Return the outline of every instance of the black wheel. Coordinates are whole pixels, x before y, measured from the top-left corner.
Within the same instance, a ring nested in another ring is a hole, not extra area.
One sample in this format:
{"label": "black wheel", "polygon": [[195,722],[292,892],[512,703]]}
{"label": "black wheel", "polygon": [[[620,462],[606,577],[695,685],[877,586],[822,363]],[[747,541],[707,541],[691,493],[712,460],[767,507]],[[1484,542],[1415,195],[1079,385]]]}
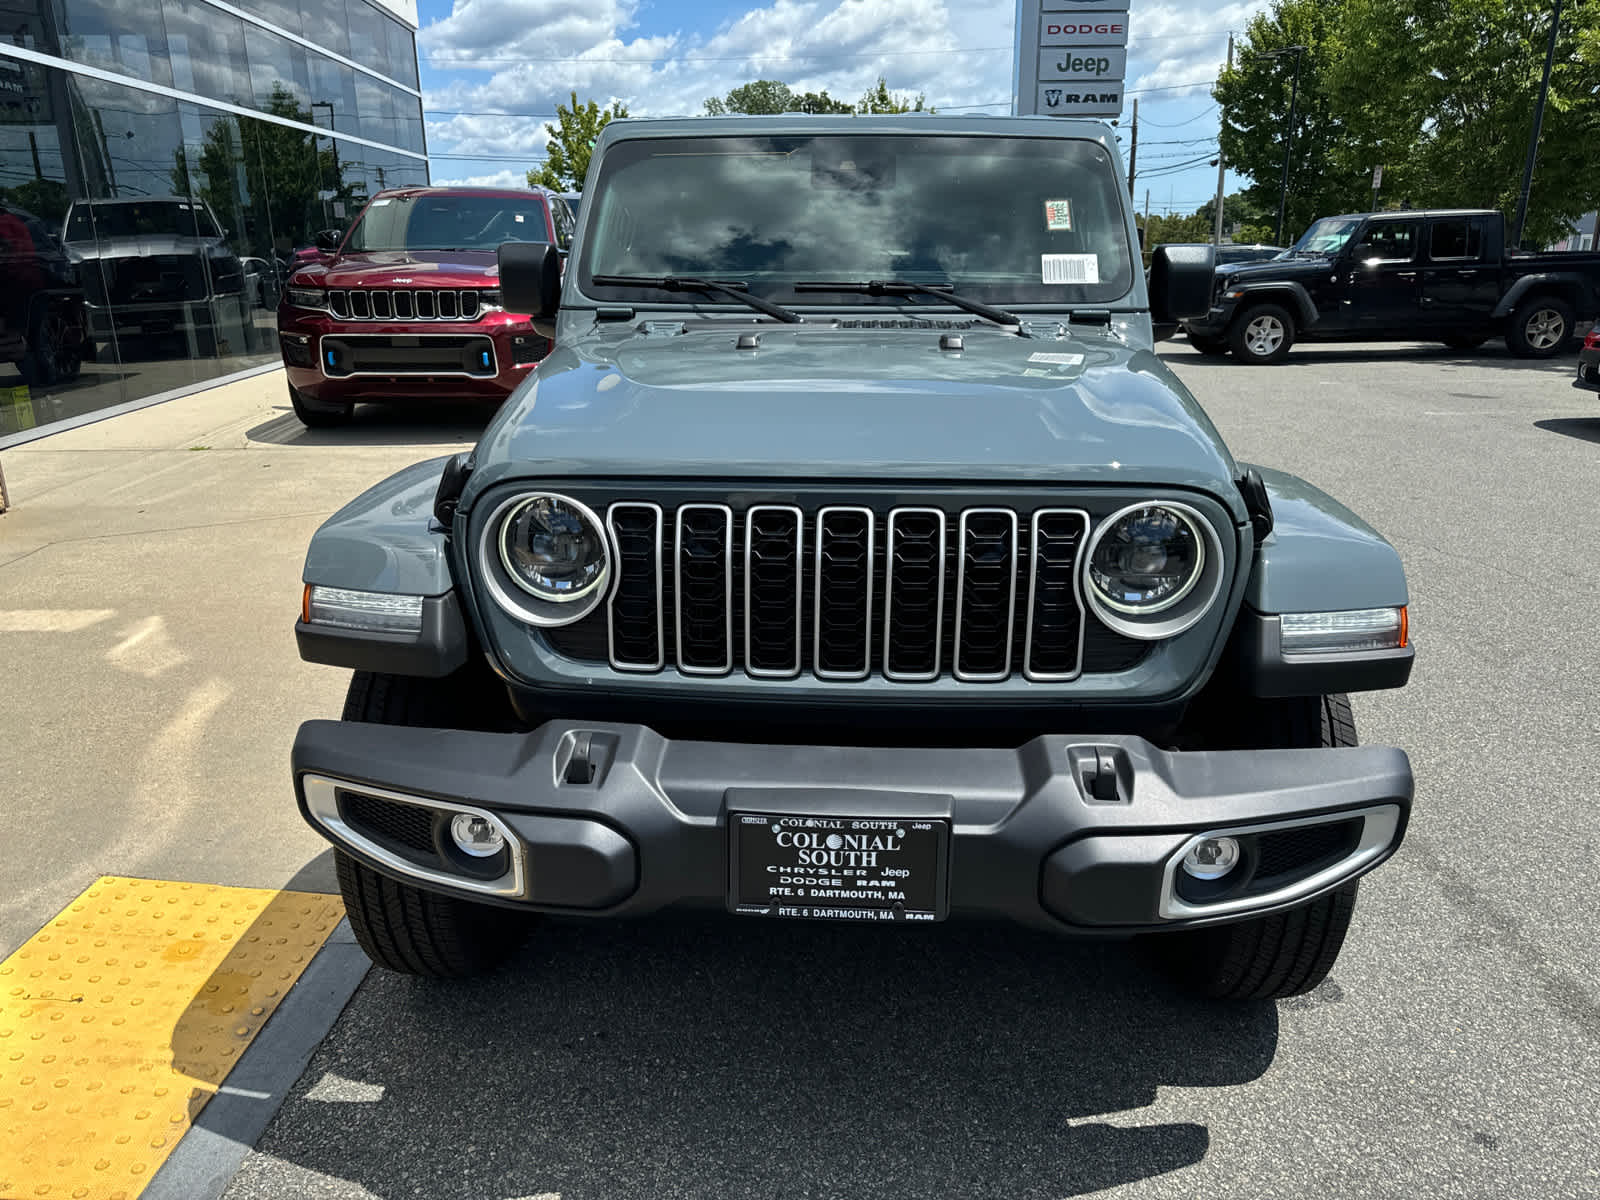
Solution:
{"label": "black wheel", "polygon": [[1559,297],[1544,295],[1524,300],[1511,316],[1506,335],[1507,346],[1515,356],[1544,358],[1556,355],[1564,348],[1572,336],[1574,316],[1571,306]]}
{"label": "black wheel", "polygon": [[1229,350],[1229,345],[1226,337],[1207,337],[1191,334],[1187,336],[1191,345],[1200,353],[1207,356],[1218,357],[1226,355]]}
{"label": "black wheel", "polygon": [[[1349,927],[1358,892],[1358,881],[1352,881],[1303,905],[1287,911],[1193,931],[1157,935],[1148,941],[1151,949],[1182,986],[1218,1000],[1262,1000],[1289,997],[1310,991],[1324,981],[1334,966]],[[1334,695],[1274,701],[1269,705],[1244,705],[1233,727],[1236,736],[1222,738],[1223,747],[1290,748],[1355,746],[1358,738],[1347,696]]]}
{"label": "black wheel", "polygon": [[1276,304],[1262,303],[1251,306],[1235,316],[1228,334],[1228,344],[1234,355],[1242,361],[1254,364],[1274,364],[1282,362],[1287,356],[1295,340],[1295,320],[1288,310]]}
{"label": "black wheel", "polygon": [[58,310],[47,308],[35,322],[30,332],[28,353],[18,365],[25,383],[36,388],[74,380],[81,371],[82,357],[81,343],[69,334],[64,317]]}
{"label": "black wheel", "polygon": [[[518,949],[537,916],[423,890],[373,870],[341,850],[335,850],[336,872],[347,915],[360,945],[376,965],[401,973],[438,978],[462,978],[491,970]],[[486,706],[461,703],[477,680],[465,673],[442,681],[356,671],[348,691],[343,720],[397,725],[462,727],[464,716],[475,720]]]}
{"label": "black wheel", "polygon": [[1449,348],[1459,351],[1468,351],[1478,348],[1488,340],[1488,335],[1452,335],[1441,339],[1442,343]]}
{"label": "black wheel", "polygon": [[293,410],[298,419],[308,428],[315,429],[340,427],[349,423],[353,413],[353,405],[323,404],[306,396],[290,384],[289,393]]}

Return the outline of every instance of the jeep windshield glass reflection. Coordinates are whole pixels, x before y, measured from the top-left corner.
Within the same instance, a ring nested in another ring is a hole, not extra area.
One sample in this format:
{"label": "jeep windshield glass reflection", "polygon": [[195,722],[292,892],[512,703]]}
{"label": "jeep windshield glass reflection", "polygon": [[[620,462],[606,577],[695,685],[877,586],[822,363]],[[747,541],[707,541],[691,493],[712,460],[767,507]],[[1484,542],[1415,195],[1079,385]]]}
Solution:
{"label": "jeep windshield glass reflection", "polygon": [[1361,222],[1360,218],[1325,218],[1315,222],[1292,248],[1292,253],[1333,257],[1339,254]]}
{"label": "jeep windshield glass reflection", "polygon": [[[1092,141],[944,135],[859,135],[628,139],[612,145],[603,160],[579,270],[586,295],[636,304],[643,289],[594,286],[594,276],[692,276],[746,282],[751,292],[790,306],[838,302],[846,297],[794,290],[799,281],[893,279],[952,286],[964,296],[992,303],[1073,304],[1119,300],[1134,281],[1122,196],[1108,152]],[[847,303],[940,304],[935,297],[851,297]],[[704,299],[657,291],[663,303],[706,303]]]}
{"label": "jeep windshield glass reflection", "polygon": [[496,250],[504,241],[549,242],[542,201],[532,194],[526,199],[495,196],[406,196],[378,197],[364,210],[343,246],[344,252],[411,250]]}

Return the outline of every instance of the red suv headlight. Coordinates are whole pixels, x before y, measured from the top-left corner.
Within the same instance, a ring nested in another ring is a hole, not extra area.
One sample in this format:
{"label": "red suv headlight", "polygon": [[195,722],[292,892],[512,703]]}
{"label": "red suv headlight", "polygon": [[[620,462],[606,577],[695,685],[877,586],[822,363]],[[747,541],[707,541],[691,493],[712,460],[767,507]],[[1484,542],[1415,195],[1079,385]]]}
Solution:
{"label": "red suv headlight", "polygon": [[1596,325],[1586,336],[1584,343],[1584,349],[1600,349],[1600,325]]}

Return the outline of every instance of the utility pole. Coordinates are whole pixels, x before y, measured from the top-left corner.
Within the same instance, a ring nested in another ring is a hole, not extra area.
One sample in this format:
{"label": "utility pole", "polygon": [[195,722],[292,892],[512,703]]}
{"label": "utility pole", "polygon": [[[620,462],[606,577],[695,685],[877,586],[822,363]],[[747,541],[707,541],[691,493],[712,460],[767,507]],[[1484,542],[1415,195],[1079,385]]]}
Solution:
{"label": "utility pole", "polygon": [[1294,133],[1300,65],[1305,46],[1295,46],[1287,48],[1294,53],[1293,77],[1290,106],[1285,141],[1285,149],[1280,189],[1280,203],[1274,244],[1283,245],[1283,240],[1289,171]]}
{"label": "utility pole", "polygon": [[1136,97],[1133,102],[1131,143],[1130,147],[1128,180],[1130,199],[1134,197],[1134,184],[1136,176],[1137,143],[1138,135],[1138,106],[1139,102]]}
{"label": "utility pole", "polygon": [[1541,83],[1536,103],[1522,182],[1517,205],[1511,249],[1520,248],[1528,207],[1532,178],[1536,160],[1554,55],[1556,48],[1560,23],[1561,0],[1554,0],[1551,17],[1549,38]]}
{"label": "utility pole", "polygon": [[[1218,174],[1214,213],[1213,246],[1220,246],[1223,227],[1224,188],[1225,164],[1220,142],[1220,127],[1219,129]],[[1233,56],[1234,41],[1232,31],[1229,35],[1226,69],[1231,69]]]}

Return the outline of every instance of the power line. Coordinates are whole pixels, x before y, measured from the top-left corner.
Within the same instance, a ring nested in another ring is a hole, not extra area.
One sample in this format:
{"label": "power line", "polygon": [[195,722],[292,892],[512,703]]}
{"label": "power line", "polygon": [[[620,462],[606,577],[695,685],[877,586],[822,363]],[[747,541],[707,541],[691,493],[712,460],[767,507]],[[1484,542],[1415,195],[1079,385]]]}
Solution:
{"label": "power line", "polygon": [[1160,123],[1148,120],[1144,122],[1154,127],[1165,128],[1176,128],[1190,124],[1218,110],[1221,105],[1213,104],[1207,109],[1183,121],[1172,123]]}

